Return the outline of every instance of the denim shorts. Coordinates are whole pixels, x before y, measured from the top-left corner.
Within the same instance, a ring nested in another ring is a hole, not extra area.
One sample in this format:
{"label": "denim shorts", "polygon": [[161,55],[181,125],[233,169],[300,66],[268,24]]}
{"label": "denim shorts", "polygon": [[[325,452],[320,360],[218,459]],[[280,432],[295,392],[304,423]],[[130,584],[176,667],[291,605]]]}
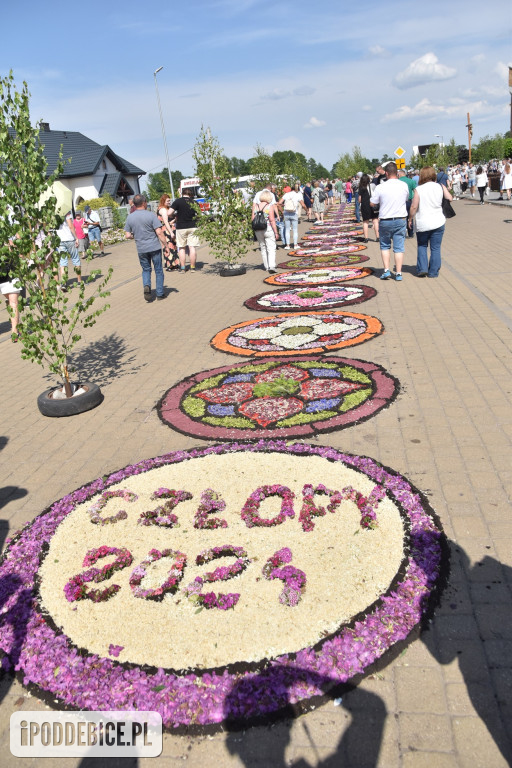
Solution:
{"label": "denim shorts", "polygon": [[62,241],[58,249],[61,254],[60,263],[60,267],[67,267],[68,263],[68,259],[70,256],[72,262],[75,267],[80,267],[81,263],[79,253],[75,245],[75,240],[71,241]]}
{"label": "denim shorts", "polygon": [[94,241],[101,242],[101,228],[97,226],[93,227],[89,226],[88,234],[89,238],[90,241]]}
{"label": "denim shorts", "polygon": [[394,253],[404,253],[406,230],[406,218],[390,220],[379,219],[379,231],[380,249],[383,251],[389,251],[392,243]]}

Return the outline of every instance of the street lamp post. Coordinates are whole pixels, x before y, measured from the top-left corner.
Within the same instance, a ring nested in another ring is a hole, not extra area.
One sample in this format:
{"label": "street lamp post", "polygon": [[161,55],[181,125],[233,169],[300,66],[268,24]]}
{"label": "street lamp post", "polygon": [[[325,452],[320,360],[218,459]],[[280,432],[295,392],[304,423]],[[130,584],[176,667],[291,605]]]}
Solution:
{"label": "street lamp post", "polygon": [[159,111],[162,133],[165,153],[172,197],[174,200],[174,191],[172,177],[169,160],[165,129],[159,94],[159,91],[157,81],[157,73],[163,69],[163,66],[161,66],[154,71],[154,78],[157,98],[157,102]]}
{"label": "street lamp post", "polygon": [[444,147],[443,135],[435,134],[434,137],[439,138],[441,139],[440,146],[443,147]]}

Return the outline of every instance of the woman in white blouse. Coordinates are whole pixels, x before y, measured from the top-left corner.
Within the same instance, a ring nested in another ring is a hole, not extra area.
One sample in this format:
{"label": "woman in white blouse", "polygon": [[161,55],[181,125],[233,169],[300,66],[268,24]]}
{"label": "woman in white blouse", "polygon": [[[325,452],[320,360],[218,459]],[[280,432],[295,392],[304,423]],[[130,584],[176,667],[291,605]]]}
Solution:
{"label": "woman in white blouse", "polygon": [[[441,266],[441,244],[444,232],[446,220],[442,210],[442,202],[443,196],[451,202],[452,196],[445,186],[436,182],[436,170],[431,167],[425,167],[420,170],[418,186],[415,190],[409,214],[409,225],[416,214],[417,260],[417,277],[437,278]],[[430,243],[430,261],[428,257],[428,247]]]}
{"label": "woman in white blouse", "polygon": [[481,167],[483,166],[478,166],[477,170],[476,181],[476,185],[478,189],[480,196],[480,204],[484,206],[484,198],[485,190],[487,186],[488,182],[488,177],[486,171]]}

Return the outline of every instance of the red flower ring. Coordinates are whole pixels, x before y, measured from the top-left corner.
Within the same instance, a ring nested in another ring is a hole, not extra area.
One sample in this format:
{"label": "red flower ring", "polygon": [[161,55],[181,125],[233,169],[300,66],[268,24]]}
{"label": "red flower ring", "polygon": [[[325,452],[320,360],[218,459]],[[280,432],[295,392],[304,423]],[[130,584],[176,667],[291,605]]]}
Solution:
{"label": "red flower ring", "polygon": [[249,439],[308,436],[344,428],[368,419],[390,404],[396,396],[399,387],[398,382],[377,364],[336,357],[315,356],[307,359],[298,357],[254,363],[241,363],[205,371],[188,377],[167,391],[157,407],[160,418],[174,429],[191,436],[216,440]]}

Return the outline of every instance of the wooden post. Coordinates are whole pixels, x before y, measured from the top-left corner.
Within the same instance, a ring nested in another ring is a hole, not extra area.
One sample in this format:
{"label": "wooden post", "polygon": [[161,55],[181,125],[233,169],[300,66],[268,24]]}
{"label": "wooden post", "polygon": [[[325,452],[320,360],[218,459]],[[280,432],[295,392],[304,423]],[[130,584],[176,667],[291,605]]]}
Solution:
{"label": "wooden post", "polygon": [[468,111],[467,115],[467,119],[468,137],[469,162],[471,162],[471,139],[473,134],[472,125],[470,121],[470,114]]}

